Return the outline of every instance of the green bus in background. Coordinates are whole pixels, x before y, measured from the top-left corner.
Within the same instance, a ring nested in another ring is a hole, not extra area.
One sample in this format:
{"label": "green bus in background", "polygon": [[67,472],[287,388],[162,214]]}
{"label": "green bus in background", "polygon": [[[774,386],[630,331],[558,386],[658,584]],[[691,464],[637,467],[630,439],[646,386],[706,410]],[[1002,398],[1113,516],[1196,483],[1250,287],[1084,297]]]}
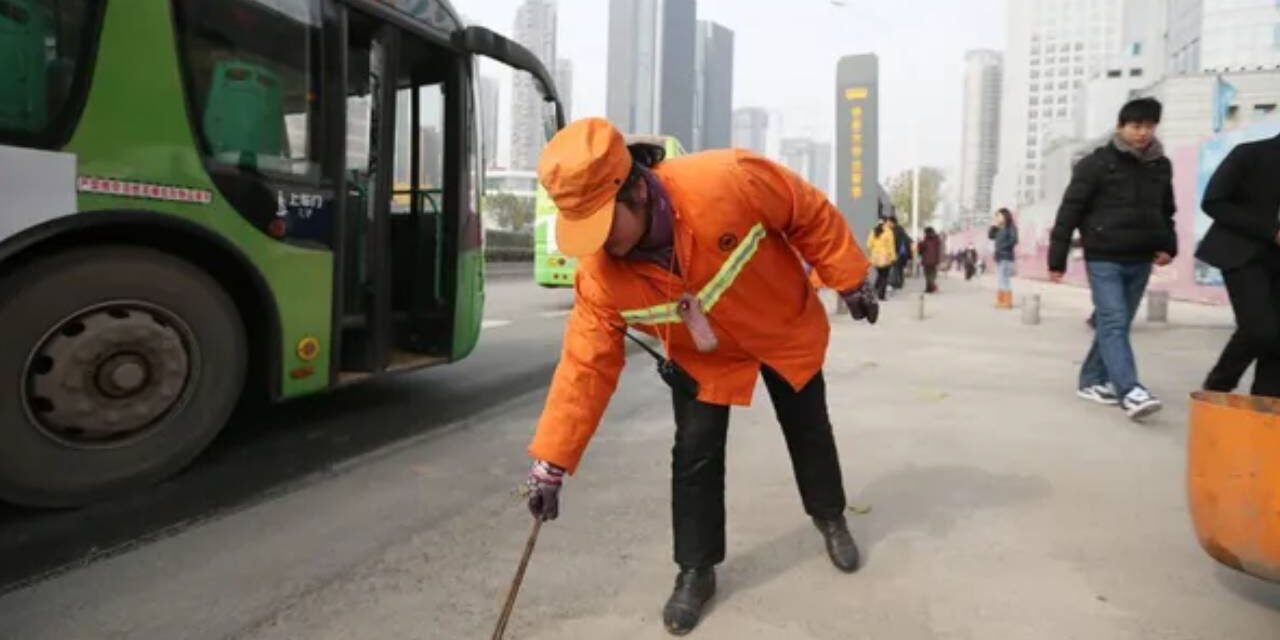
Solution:
{"label": "green bus in background", "polygon": [[[535,283],[548,288],[573,286],[576,259],[566,256],[557,249],[555,238],[555,227],[557,208],[543,187],[539,182],[535,198],[534,273]],[[686,154],[684,149],[675,136],[627,135],[625,139],[628,146],[645,145],[660,148],[663,157],[675,157]]]}
{"label": "green bus in background", "polygon": [[547,104],[549,132],[564,123],[551,76],[531,52],[483,28],[464,26],[448,2],[432,0],[0,0],[0,387],[0,480],[0,500],[35,506],[79,505],[155,482],[184,467],[216,436],[239,401],[291,399],[390,372],[455,361],[468,355],[477,342],[483,309],[482,170],[475,61],[481,54],[532,74]]}

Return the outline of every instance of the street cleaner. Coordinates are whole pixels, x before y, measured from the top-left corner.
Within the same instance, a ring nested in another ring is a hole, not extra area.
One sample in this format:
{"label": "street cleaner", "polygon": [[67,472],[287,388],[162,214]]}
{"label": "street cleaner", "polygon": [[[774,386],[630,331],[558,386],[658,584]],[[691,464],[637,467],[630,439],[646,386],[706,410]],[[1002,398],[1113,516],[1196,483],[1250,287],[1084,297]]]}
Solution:
{"label": "street cleaner", "polygon": [[758,375],[763,377],[782,428],[804,507],[823,537],[832,563],[846,573],[858,569],[859,552],[845,521],[846,502],[838,456],[828,415],[822,369],[830,331],[825,310],[805,272],[807,262],[825,285],[840,292],[854,319],[875,322],[879,305],[866,281],[869,265],[843,218],[820,191],[777,164],[741,149],[709,151],[653,163],[645,153],[631,154],[620,132],[605,119],[589,118],[570,123],[549,142],[539,162],[538,176],[559,210],[555,237],[562,252],[578,258],[574,305],[567,322],[562,352],[545,407],[528,450],[535,461],[527,480],[530,512],[544,521],[557,518],[563,475],[574,472],[615,390],[625,357],[624,332],[630,327],[659,338],[676,373],[672,378],[675,431],[672,466],[673,556],[679,568],[674,590],[662,611],[665,628],[677,636],[693,630],[715,589],[714,567],[725,559],[725,449],[730,405],[749,406]]}

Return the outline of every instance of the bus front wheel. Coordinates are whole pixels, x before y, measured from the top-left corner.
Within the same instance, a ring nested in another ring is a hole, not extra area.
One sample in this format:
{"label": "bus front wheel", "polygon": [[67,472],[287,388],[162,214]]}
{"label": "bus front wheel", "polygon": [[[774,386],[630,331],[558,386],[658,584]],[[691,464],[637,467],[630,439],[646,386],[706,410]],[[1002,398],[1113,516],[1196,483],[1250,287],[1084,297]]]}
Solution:
{"label": "bus front wheel", "polygon": [[43,507],[78,506],[149,485],[183,468],[211,441],[229,417],[242,389],[247,359],[245,331],[233,300],[205,271],[166,253],[137,247],[105,246],[72,250],[26,264],[0,280],[0,388],[10,390],[0,394],[0,499],[19,504]]}

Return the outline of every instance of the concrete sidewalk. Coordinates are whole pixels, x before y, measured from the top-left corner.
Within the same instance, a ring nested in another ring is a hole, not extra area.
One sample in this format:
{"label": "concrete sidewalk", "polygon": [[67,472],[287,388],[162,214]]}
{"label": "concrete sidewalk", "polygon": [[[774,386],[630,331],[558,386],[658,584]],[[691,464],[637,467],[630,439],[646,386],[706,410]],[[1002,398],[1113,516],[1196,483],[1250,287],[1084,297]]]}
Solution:
{"label": "concrete sidewalk", "polygon": [[[871,511],[848,514],[866,561],[859,573],[844,576],[829,565],[817,534],[800,507],[782,437],[762,386],[751,409],[734,411],[728,455],[728,559],[719,572],[719,594],[694,638],[843,639],[1274,639],[1280,636],[1280,589],[1217,566],[1197,546],[1185,509],[1184,442],[1188,391],[1197,386],[1230,332],[1230,310],[1172,302],[1169,325],[1139,324],[1133,336],[1143,379],[1166,403],[1166,409],[1142,426],[1129,422],[1119,410],[1085,403],[1074,396],[1076,370],[1089,342],[1087,291],[1019,282],[1017,292],[1042,294],[1043,324],[1023,326],[1019,312],[994,310],[989,279],[967,283],[952,277],[927,302],[927,319],[913,320],[914,294],[908,291],[887,303],[876,327],[835,317],[827,373],[829,396],[850,501]],[[186,533],[13,595],[0,602],[0,636],[32,638],[120,637],[199,637],[352,639],[488,637],[529,528],[528,515],[510,492],[528,466],[522,452],[542,403],[540,395],[510,403],[461,428],[370,457],[332,478]],[[507,638],[665,638],[659,614],[672,582],[668,467],[672,433],[669,397],[646,359],[634,357],[578,475],[567,480],[560,519],[544,527]],[[233,580],[244,586],[240,594],[206,594]],[[288,589],[270,590],[282,575],[291,576]]]}

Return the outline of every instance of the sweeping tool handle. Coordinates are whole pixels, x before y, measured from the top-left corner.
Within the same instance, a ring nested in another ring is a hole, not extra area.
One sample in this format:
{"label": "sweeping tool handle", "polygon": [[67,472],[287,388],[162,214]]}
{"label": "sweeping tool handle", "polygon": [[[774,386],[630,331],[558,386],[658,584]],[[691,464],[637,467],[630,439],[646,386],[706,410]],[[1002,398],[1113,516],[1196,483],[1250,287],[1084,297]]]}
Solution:
{"label": "sweeping tool handle", "polygon": [[543,521],[536,516],[515,576],[511,584],[506,601],[491,639],[499,640],[503,638],[507,624],[512,612],[518,592],[520,587],[533,550]]}

